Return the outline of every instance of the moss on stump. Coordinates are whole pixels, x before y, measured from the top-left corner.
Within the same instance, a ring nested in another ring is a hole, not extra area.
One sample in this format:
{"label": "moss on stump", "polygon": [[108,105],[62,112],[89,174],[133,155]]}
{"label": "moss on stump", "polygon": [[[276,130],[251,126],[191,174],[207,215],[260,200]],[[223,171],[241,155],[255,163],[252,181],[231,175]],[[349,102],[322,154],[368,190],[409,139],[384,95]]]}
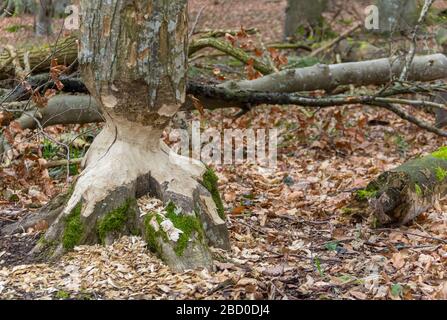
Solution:
{"label": "moss on stump", "polygon": [[108,234],[115,233],[122,233],[127,226],[129,220],[136,214],[132,208],[135,203],[135,199],[127,199],[121,206],[115,209],[108,213],[102,218],[97,222],[97,230],[100,241],[104,244],[106,238]]}
{"label": "moss on stump", "polygon": [[214,202],[215,202],[219,216],[224,220],[225,220],[225,212],[224,207],[218,188],[218,178],[214,171],[210,168],[209,167],[203,175],[203,179],[202,184],[210,193]]}
{"label": "moss on stump", "polygon": [[[355,212],[372,213],[377,219],[379,225],[398,224],[403,224],[407,223],[431,207],[441,197],[447,193],[447,147],[443,147],[432,153],[423,157],[411,160],[392,170],[383,173],[377,178],[368,184],[367,188],[357,191],[354,195],[354,199],[348,208],[350,212]],[[364,204],[369,203],[369,208]]]}
{"label": "moss on stump", "polygon": [[[191,242],[198,241],[204,244],[204,231],[199,218],[195,215],[182,213],[178,213],[174,203],[170,202],[165,209],[165,216],[155,213],[151,213],[146,216],[144,220],[145,232],[145,237],[149,247],[152,251],[157,253],[161,256],[163,256],[163,249],[162,242],[167,243],[171,243],[177,256],[182,256],[185,250]],[[174,242],[169,239],[168,235],[161,226],[165,220],[170,220],[175,228],[181,231],[178,240]]]}
{"label": "moss on stump", "polygon": [[66,218],[65,227],[63,235],[62,240],[63,247],[67,250],[72,250],[75,246],[79,244],[83,236],[84,228],[81,218],[82,203],[79,203]]}

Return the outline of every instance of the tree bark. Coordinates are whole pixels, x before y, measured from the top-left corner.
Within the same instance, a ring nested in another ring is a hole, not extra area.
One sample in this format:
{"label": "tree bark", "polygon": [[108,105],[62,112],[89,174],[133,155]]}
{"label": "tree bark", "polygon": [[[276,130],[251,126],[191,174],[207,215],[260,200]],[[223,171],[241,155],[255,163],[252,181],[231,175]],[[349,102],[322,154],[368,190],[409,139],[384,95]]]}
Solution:
{"label": "tree bark", "polygon": [[379,32],[386,33],[390,33],[394,32],[398,33],[405,32],[411,32],[416,24],[419,16],[418,4],[418,0],[377,0],[377,6],[379,10]]}
{"label": "tree bark", "polygon": [[[298,92],[320,90],[332,90],[341,85],[354,84],[358,86],[367,85],[378,85],[387,83],[399,76],[405,62],[403,58],[381,59],[358,62],[328,65],[318,65],[310,67],[286,70],[254,80],[229,81],[220,85],[231,90],[246,90],[272,92]],[[446,78],[447,74],[447,57],[441,54],[430,55],[415,57],[409,76],[409,81],[429,81]]]}
{"label": "tree bark", "polygon": [[37,0],[37,14],[35,20],[35,32],[37,36],[49,36],[52,32],[52,23],[53,9],[53,5],[52,0]]}
{"label": "tree bark", "polygon": [[297,34],[301,28],[305,31],[304,29],[308,28],[315,29],[319,27],[321,28],[323,19],[322,14],[325,10],[327,6],[327,0],[288,0],[288,4],[286,10],[285,30],[284,34],[285,38],[296,38]]}
{"label": "tree bark", "polygon": [[447,191],[447,147],[443,147],[427,156],[420,158],[411,160],[396,168],[390,171],[385,172],[368,184],[366,188],[356,192],[353,201],[350,206],[346,211],[358,211],[363,213],[370,213],[375,219],[375,226],[392,225],[399,225],[408,223],[430,208],[442,197],[446,195]]}
{"label": "tree bark", "polygon": [[[146,0],[130,3],[124,0],[85,0],[81,2],[82,20],[79,60],[83,81],[98,104],[106,121],[104,129],[94,141],[84,160],[84,170],[76,182],[61,211],[33,252],[57,257],[77,245],[101,242],[107,244],[123,233],[138,232],[146,239],[150,248],[176,271],[201,267],[212,268],[213,264],[208,245],[229,249],[229,239],[224,220],[222,203],[216,185],[216,176],[201,163],[175,155],[160,140],[162,132],[185,99],[187,56],[187,0]],[[150,212],[142,217],[134,199],[149,194],[162,200],[167,205],[163,213]]]}

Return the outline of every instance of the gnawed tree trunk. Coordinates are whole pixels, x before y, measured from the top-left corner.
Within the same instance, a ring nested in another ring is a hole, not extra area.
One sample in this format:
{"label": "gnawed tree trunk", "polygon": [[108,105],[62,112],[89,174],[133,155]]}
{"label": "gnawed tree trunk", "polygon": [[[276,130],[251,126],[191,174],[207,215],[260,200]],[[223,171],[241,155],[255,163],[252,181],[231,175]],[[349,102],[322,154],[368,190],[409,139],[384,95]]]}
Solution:
{"label": "gnawed tree trunk", "polygon": [[395,33],[406,32],[411,32],[416,24],[419,16],[418,4],[418,0],[377,0],[377,6],[379,10],[379,32],[386,33],[397,32]]}
{"label": "gnawed tree trunk", "polygon": [[53,9],[53,5],[52,0],[37,0],[37,12],[35,22],[35,32],[37,36],[49,36],[52,32],[52,23]]}
{"label": "gnawed tree trunk", "polygon": [[311,29],[310,32],[317,32],[317,29],[322,29],[323,23],[323,19],[322,14],[325,10],[327,6],[327,0],[288,0],[288,4],[286,9],[285,32],[284,34],[285,38],[296,38],[297,34],[301,31],[304,37],[306,34],[306,30]]}
{"label": "gnawed tree trunk", "polygon": [[360,190],[355,193],[353,202],[349,206],[346,211],[351,213],[372,214],[375,219],[375,225],[399,225],[408,223],[430,208],[441,198],[447,194],[447,147],[443,147],[427,156],[411,160],[392,170],[383,173],[376,179],[369,183],[365,189]]}
{"label": "gnawed tree trunk", "polygon": [[[109,243],[121,234],[138,232],[146,239],[150,247],[176,271],[200,267],[212,268],[212,260],[208,245],[229,249],[229,238],[224,219],[223,207],[216,185],[216,176],[201,163],[178,156],[159,140],[163,130],[185,100],[187,56],[187,0],[146,0],[135,2],[120,0],[103,1],[99,0],[83,0],[81,4],[82,10],[81,48],[79,59],[84,82],[102,110],[106,123],[103,130],[94,141],[84,160],[84,170],[77,180],[61,210],[33,252],[57,257],[79,244]],[[147,194],[159,198],[166,204],[166,214],[150,213],[142,217],[134,199]]]}

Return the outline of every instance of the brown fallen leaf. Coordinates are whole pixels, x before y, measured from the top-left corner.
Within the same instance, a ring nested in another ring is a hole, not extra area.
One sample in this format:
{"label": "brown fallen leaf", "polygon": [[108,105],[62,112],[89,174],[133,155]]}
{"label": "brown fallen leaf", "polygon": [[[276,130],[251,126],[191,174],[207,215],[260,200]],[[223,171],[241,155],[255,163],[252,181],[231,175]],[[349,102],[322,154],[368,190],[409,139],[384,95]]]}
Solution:
{"label": "brown fallen leaf", "polygon": [[245,206],[239,206],[237,207],[236,207],[233,209],[231,214],[234,215],[238,215],[243,213],[245,209]]}
{"label": "brown fallen leaf", "polygon": [[352,290],[348,293],[352,296],[357,299],[361,300],[365,300],[367,299],[367,295],[366,294],[359,291]]}
{"label": "brown fallen leaf", "polygon": [[394,267],[399,270],[400,269],[405,265],[406,261],[405,262],[405,257],[402,253],[398,252],[392,255],[391,262]]}

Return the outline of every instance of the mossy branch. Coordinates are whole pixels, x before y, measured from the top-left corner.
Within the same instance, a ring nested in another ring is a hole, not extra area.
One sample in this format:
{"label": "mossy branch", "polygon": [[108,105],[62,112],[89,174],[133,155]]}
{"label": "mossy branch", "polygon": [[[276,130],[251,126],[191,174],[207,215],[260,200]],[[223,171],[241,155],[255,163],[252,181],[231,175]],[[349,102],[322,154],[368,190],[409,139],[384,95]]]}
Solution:
{"label": "mossy branch", "polygon": [[214,38],[203,38],[196,40],[192,41],[189,48],[189,56],[191,56],[198,51],[209,47],[213,48],[225,53],[246,64],[253,60],[253,68],[265,75],[273,73],[274,71],[272,68],[259,60],[254,58],[243,50],[239,48],[232,46],[229,42],[221,40]]}

